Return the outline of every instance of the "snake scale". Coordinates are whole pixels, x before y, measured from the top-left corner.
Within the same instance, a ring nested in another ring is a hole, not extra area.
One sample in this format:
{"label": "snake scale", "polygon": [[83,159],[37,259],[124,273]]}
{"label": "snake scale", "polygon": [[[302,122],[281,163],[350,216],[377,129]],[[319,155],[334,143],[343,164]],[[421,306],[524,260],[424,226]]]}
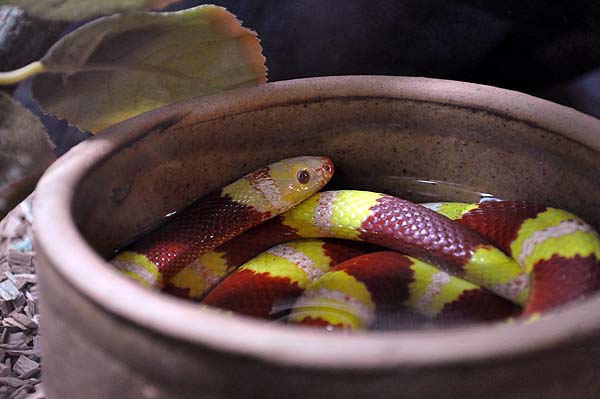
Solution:
{"label": "snake scale", "polygon": [[476,204],[451,203],[417,204],[385,194],[357,190],[319,191],[333,176],[333,163],[325,157],[295,157],[266,166],[195,202],[159,228],[141,237],[110,261],[119,270],[142,283],[181,297],[191,298],[215,307],[261,318],[284,319],[291,323],[324,327],[328,329],[359,330],[369,328],[381,311],[409,311],[440,323],[497,320],[512,317],[534,317],[571,301],[587,297],[600,288],[600,238],[593,228],[571,213],[542,205],[516,201],[489,201]]}

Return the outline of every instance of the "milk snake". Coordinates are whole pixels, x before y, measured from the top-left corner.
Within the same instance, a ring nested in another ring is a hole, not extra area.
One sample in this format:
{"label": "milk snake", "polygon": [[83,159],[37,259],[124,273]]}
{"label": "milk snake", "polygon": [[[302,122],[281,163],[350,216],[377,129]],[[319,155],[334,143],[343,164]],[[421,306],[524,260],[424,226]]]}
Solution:
{"label": "milk snake", "polygon": [[205,304],[247,315],[265,318],[284,318],[293,323],[337,329],[358,330],[368,328],[382,309],[407,309],[432,320],[454,322],[494,320],[510,317],[533,317],[571,301],[586,297],[600,288],[600,239],[594,229],[571,213],[537,204],[515,201],[490,201],[477,204],[448,203],[418,204],[384,194],[352,190],[318,192],[332,177],[333,165],[329,159],[320,157],[298,157],[281,161],[253,172],[196,202],[159,228],[141,237],[110,261],[122,272],[143,283],[178,296],[199,300]]}

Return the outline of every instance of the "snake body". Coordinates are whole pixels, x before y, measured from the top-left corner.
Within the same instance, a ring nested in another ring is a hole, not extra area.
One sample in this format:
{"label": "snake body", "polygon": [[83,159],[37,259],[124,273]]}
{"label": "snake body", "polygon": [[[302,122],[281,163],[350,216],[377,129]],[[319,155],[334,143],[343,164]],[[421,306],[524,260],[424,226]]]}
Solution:
{"label": "snake body", "polygon": [[[449,203],[420,205],[384,194],[351,190],[319,192],[304,200],[297,196],[285,205],[267,209],[263,185],[236,182],[202,201],[197,209],[177,215],[182,219],[192,218],[194,222],[175,220],[136,243],[112,260],[115,265],[139,280],[179,296],[201,299],[206,304],[258,317],[277,318],[291,309],[288,319],[296,323],[347,329],[367,328],[373,321],[377,311],[391,304],[408,308],[431,319],[489,320],[516,315],[524,305],[523,315],[532,315],[560,306],[568,301],[589,296],[600,288],[600,238],[589,225],[568,212],[531,203],[502,201],[473,204]],[[310,241],[275,247],[253,259],[259,252],[294,239],[323,237],[356,241],[388,249],[376,251],[372,247],[348,246],[339,242]],[[319,157],[310,172],[320,182],[310,189],[316,191],[331,177],[332,165]],[[296,167],[279,174],[277,181],[293,181]],[[240,179],[248,181],[259,176],[273,180],[269,173],[267,169]],[[205,215],[223,214],[223,203],[234,210],[231,215],[212,218]],[[313,260],[318,246],[322,254]],[[257,203],[252,197],[264,197]],[[313,246],[308,251],[302,245]]]}
{"label": "snake body", "polygon": [[[447,274],[422,261],[390,252],[381,252],[360,257],[336,266],[321,278],[307,285],[306,290],[294,306],[290,321],[305,324],[333,326],[337,328],[356,329],[365,328],[373,321],[375,309],[389,303],[401,304],[432,319],[444,320],[483,321],[515,315],[515,308],[504,301],[492,298],[487,291],[474,284]],[[591,227],[572,214],[561,210],[523,202],[500,201],[477,204],[448,203],[424,205],[476,231],[519,261],[523,270],[532,276],[532,295],[528,297],[523,315],[530,315],[551,309],[572,300],[588,296],[600,288],[600,240]],[[333,221],[333,213],[324,209],[336,205],[322,200],[322,196],[343,198],[339,204],[349,220],[366,213],[378,215],[376,211],[361,209],[351,212],[345,202],[350,201],[357,207],[363,192],[346,191],[319,193],[271,223],[276,241],[285,239],[283,226],[290,228],[289,236],[332,236],[363,240],[392,248],[396,247],[380,237],[372,240],[373,232],[352,234],[347,231],[351,225],[360,225],[359,229],[372,229],[365,223],[335,221],[335,233],[330,222],[316,221],[325,215]],[[232,309],[229,305],[237,301],[246,303],[259,300],[267,290],[248,289],[250,280],[261,281],[264,287],[269,279],[269,268],[262,268],[260,273],[251,274],[246,270],[245,285],[240,282],[238,272],[232,274],[206,296],[204,303],[225,309]],[[492,276],[449,270],[469,280],[478,279],[477,284],[498,289],[498,272],[502,275],[502,266],[513,265],[486,247],[486,251],[473,252],[482,258],[470,262],[477,265],[481,263],[490,265]],[[268,306],[259,314],[237,309],[238,312],[265,318],[274,314]],[[392,301],[382,300],[381,295],[387,292],[404,293]],[[296,295],[271,298],[268,303],[296,300]],[[521,284],[519,275],[511,280],[517,287],[507,292],[519,292]],[[522,305],[517,294],[508,298]],[[390,212],[398,219],[401,225],[400,212]],[[510,281],[499,286],[504,290],[511,285]],[[385,219],[378,217],[379,223],[386,224]],[[367,200],[362,207],[367,208],[371,202]],[[382,289],[386,284],[394,289]],[[405,207],[406,213],[414,207]],[[280,268],[278,278],[283,278]],[[386,273],[376,273],[383,268]]]}
{"label": "snake body", "polygon": [[[308,285],[293,307],[289,322],[299,324],[326,327],[333,329],[360,330],[368,328],[375,320],[377,313],[390,313],[405,308],[422,315],[433,321],[438,325],[450,325],[458,323],[478,322],[502,319],[518,315],[519,307],[481,287],[437,269],[431,265],[400,253],[388,251],[380,251],[363,255],[338,264],[320,278]],[[389,304],[396,304],[397,308],[392,308]]]}
{"label": "snake body", "polygon": [[[531,278],[531,293],[522,316],[532,316],[577,299],[584,298],[600,289],[600,239],[591,227],[574,215],[565,211],[524,202],[501,201],[476,204],[446,203],[424,205],[476,231],[519,261]],[[344,278],[353,282],[339,286],[342,278],[326,275],[308,286],[298,301],[290,318],[292,322],[313,325],[326,325],[342,329],[359,329],[367,327],[372,318],[364,310],[366,305],[379,302],[372,296],[365,295],[365,289],[359,285],[360,277],[354,276],[354,270],[364,270],[353,263],[393,264],[392,254],[379,253],[366,255],[341,264],[332,269],[331,273],[345,273]],[[405,304],[410,308],[431,318],[447,318],[458,309],[457,317],[465,319],[470,311],[478,310],[477,315],[487,317],[494,315],[503,318],[510,314],[510,309],[489,301],[480,295],[480,291],[462,282],[456,283],[446,276],[421,271],[421,276],[409,276]],[[406,259],[411,269],[423,268],[422,262]],[[441,295],[442,300],[434,301],[444,290],[455,290],[453,294]],[[402,263],[402,255],[393,254],[397,264]],[[335,299],[331,305],[332,292],[337,294]],[[456,290],[460,286],[465,287],[465,291]],[[368,259],[376,256],[387,259]],[[426,289],[419,289],[419,281]]]}
{"label": "snake body", "polygon": [[294,302],[304,291],[308,285],[329,271],[331,267],[347,260],[369,252],[371,248],[337,240],[304,239],[292,241],[275,246],[263,252],[246,263],[218,285],[204,301],[205,303],[240,314],[262,318],[277,318],[283,315],[294,306]]}
{"label": "snake body", "polygon": [[563,210],[525,202],[500,201],[475,204],[449,203],[430,206],[439,212],[479,233],[519,262],[526,272],[530,275],[531,285],[531,293],[524,311],[526,315],[543,312],[573,300],[585,297],[600,289],[600,239],[592,227],[576,216]]}
{"label": "snake body", "polygon": [[528,299],[528,276],[519,264],[470,229],[450,219],[427,208],[402,199],[379,193],[351,190],[342,190],[317,193],[282,216],[284,224],[303,237],[330,237],[361,241],[398,251],[410,256],[426,261],[449,273],[486,287],[502,297],[523,305]]}
{"label": "snake body", "polygon": [[407,308],[442,323],[451,322],[485,321],[517,315],[518,307],[485,289],[442,271],[422,261],[392,251],[378,251],[373,247],[358,246],[352,242],[304,239],[278,245],[262,253],[246,263],[225,279],[203,300],[205,304],[255,317],[277,319],[285,317],[288,310],[293,310],[289,321],[306,325],[330,326],[339,329],[365,329],[374,322],[377,312],[395,312]]}

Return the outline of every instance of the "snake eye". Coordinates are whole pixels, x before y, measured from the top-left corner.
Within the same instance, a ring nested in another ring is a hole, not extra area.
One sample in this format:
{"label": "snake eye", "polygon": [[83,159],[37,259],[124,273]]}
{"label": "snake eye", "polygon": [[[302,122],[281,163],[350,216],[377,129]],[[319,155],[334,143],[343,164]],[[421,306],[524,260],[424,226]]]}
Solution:
{"label": "snake eye", "polygon": [[310,174],[307,169],[302,169],[298,171],[296,175],[297,181],[302,184],[307,184],[310,180]]}

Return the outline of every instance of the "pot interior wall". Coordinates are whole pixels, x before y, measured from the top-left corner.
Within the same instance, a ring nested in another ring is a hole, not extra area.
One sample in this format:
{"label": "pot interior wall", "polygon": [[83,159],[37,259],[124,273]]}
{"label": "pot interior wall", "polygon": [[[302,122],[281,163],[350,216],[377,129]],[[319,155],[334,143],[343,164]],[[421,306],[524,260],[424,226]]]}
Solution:
{"label": "pot interior wall", "polygon": [[[439,103],[392,98],[334,98],[318,98],[302,103],[284,103],[246,109],[230,114],[227,109],[202,113],[201,108],[181,118],[163,119],[152,128],[131,133],[130,142],[94,168],[77,190],[74,205],[75,220],[86,238],[96,250],[107,256],[138,233],[161,221],[165,214],[184,207],[194,199],[268,162],[295,155],[325,155],[332,158],[336,166],[336,187],[357,188],[386,192],[418,200],[474,200],[470,191],[490,193],[500,198],[536,201],[571,210],[598,227],[600,223],[600,157],[591,149],[556,133],[513,118],[506,114]],[[462,189],[430,184],[421,194],[405,184],[413,178],[455,183]]]}

